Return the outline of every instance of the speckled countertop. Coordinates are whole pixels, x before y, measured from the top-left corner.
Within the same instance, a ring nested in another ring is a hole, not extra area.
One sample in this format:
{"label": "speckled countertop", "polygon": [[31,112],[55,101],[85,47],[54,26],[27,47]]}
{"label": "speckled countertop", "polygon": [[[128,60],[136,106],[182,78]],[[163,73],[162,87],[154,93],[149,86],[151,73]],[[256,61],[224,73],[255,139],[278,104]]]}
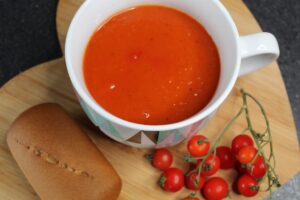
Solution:
{"label": "speckled countertop", "polygon": [[[57,39],[55,21],[55,17],[57,0],[0,0],[0,86],[17,74],[34,65],[63,56]],[[286,86],[291,104],[298,132],[298,138],[300,138],[300,0],[244,0],[262,27],[264,31],[271,32],[276,36],[279,42],[281,50],[281,55],[278,61]],[[284,199],[293,200],[300,200],[300,173],[275,193],[273,199],[280,200]]]}

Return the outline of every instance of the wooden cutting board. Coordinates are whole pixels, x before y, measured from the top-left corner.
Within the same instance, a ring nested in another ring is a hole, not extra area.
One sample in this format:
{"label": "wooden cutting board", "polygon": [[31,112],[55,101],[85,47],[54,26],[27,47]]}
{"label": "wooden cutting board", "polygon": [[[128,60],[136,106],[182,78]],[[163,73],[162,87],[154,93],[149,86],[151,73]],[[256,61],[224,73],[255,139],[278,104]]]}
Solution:
{"label": "wooden cutting board", "polygon": [[[123,179],[123,188],[119,200],[179,200],[190,192],[185,189],[175,194],[170,194],[162,191],[158,186],[157,181],[161,173],[153,168],[143,156],[148,150],[131,148],[115,142],[106,137],[91,125],[82,111],[73,92],[66,70],[64,59],[62,58],[57,60],[45,63],[32,68],[14,78],[1,88],[0,93],[0,200],[26,200],[39,199],[16,164],[10,153],[6,143],[6,131],[13,120],[26,109],[34,105],[45,102],[56,102],[63,106],[78,122],[88,133],[93,140],[111,162]],[[273,63],[267,67],[252,74],[240,78],[229,97],[218,111],[214,118],[202,132],[213,140],[226,124],[238,110],[241,104],[241,97],[238,89],[243,87],[259,99],[265,107],[268,114],[273,132],[273,137],[277,162],[277,171],[283,184],[300,170],[300,158],[296,132],[285,87],[277,64]],[[238,26],[241,35],[252,33],[261,31],[258,24],[241,0],[224,0],[223,2],[229,10]],[[57,26],[59,39],[63,48],[68,26],[73,15],[83,0],[60,0],[57,15]],[[175,158],[174,166],[186,169],[187,165],[182,160],[183,155],[186,151],[184,143],[171,148]],[[229,146],[231,140],[246,125],[242,118],[227,134],[222,143]],[[253,119],[258,130],[263,127],[263,120],[257,108],[251,105]],[[235,171],[222,171],[217,174],[226,177],[231,183],[236,176]],[[260,193],[255,199],[260,199],[268,193]],[[239,196],[232,194],[232,199],[244,199]]]}

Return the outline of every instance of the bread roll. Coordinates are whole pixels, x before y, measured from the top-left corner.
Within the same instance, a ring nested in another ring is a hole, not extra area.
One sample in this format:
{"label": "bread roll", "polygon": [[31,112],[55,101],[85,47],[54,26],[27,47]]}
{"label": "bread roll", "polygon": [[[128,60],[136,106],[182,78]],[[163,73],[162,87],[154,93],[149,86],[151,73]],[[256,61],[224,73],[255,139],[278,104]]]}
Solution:
{"label": "bread roll", "polygon": [[119,195],[121,188],[121,179],[108,161],[90,139],[68,115],[61,107],[55,104],[42,104],[29,109],[19,116],[11,126],[7,135],[7,142],[12,154],[26,177],[42,200],[115,200]]}

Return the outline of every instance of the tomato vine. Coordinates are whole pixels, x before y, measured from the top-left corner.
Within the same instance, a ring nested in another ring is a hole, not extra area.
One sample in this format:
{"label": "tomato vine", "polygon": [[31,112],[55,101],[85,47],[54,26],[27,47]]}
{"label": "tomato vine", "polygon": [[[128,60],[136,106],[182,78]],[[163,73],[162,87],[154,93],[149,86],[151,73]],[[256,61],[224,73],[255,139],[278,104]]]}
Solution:
{"label": "tomato vine", "polygon": [[[261,103],[253,96],[249,93],[242,89],[240,90],[242,97],[243,102],[242,106],[235,116],[231,119],[219,135],[211,148],[207,153],[207,154],[201,157],[194,158],[190,156],[185,156],[185,160],[188,162],[192,162],[196,159],[197,160],[201,160],[200,164],[194,169],[195,170],[190,171],[188,175],[194,172],[198,172],[199,179],[205,162],[209,155],[213,154],[214,156],[212,163],[213,163],[216,156],[216,149],[219,145],[225,133],[229,130],[239,117],[240,117],[244,114],[246,121],[247,127],[241,132],[250,132],[253,138],[258,150],[257,154],[255,156],[250,163],[244,167],[251,169],[253,163],[260,154],[262,156],[266,165],[267,171],[263,177],[258,180],[258,184],[260,188],[260,191],[268,191],[270,192],[270,198],[272,198],[272,191],[273,187],[280,187],[279,178],[275,170],[276,164],[270,124],[265,110]],[[262,132],[258,132],[254,129],[250,115],[249,105],[248,104],[248,100],[253,101],[259,108],[263,116],[266,126],[265,130]],[[266,189],[262,190],[261,186],[266,178],[268,185]],[[263,149],[269,146],[269,154],[267,155]],[[211,167],[209,166],[204,166],[204,169]]]}

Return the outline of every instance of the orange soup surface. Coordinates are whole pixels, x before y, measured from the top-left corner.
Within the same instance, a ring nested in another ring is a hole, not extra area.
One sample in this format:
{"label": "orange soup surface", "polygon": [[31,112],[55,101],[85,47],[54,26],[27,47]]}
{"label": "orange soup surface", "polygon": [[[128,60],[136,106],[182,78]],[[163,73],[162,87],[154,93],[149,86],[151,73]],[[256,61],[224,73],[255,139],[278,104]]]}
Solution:
{"label": "orange soup surface", "polygon": [[132,8],[113,16],[97,29],[91,38],[87,46],[83,63],[84,76],[87,88],[92,96],[105,110],[118,117],[131,122],[150,125],[158,125],[174,123],[188,118],[200,111],[207,105],[213,96],[219,82],[220,70],[220,61],[217,48],[209,34],[195,19],[180,11],[166,7],[149,5]]}

